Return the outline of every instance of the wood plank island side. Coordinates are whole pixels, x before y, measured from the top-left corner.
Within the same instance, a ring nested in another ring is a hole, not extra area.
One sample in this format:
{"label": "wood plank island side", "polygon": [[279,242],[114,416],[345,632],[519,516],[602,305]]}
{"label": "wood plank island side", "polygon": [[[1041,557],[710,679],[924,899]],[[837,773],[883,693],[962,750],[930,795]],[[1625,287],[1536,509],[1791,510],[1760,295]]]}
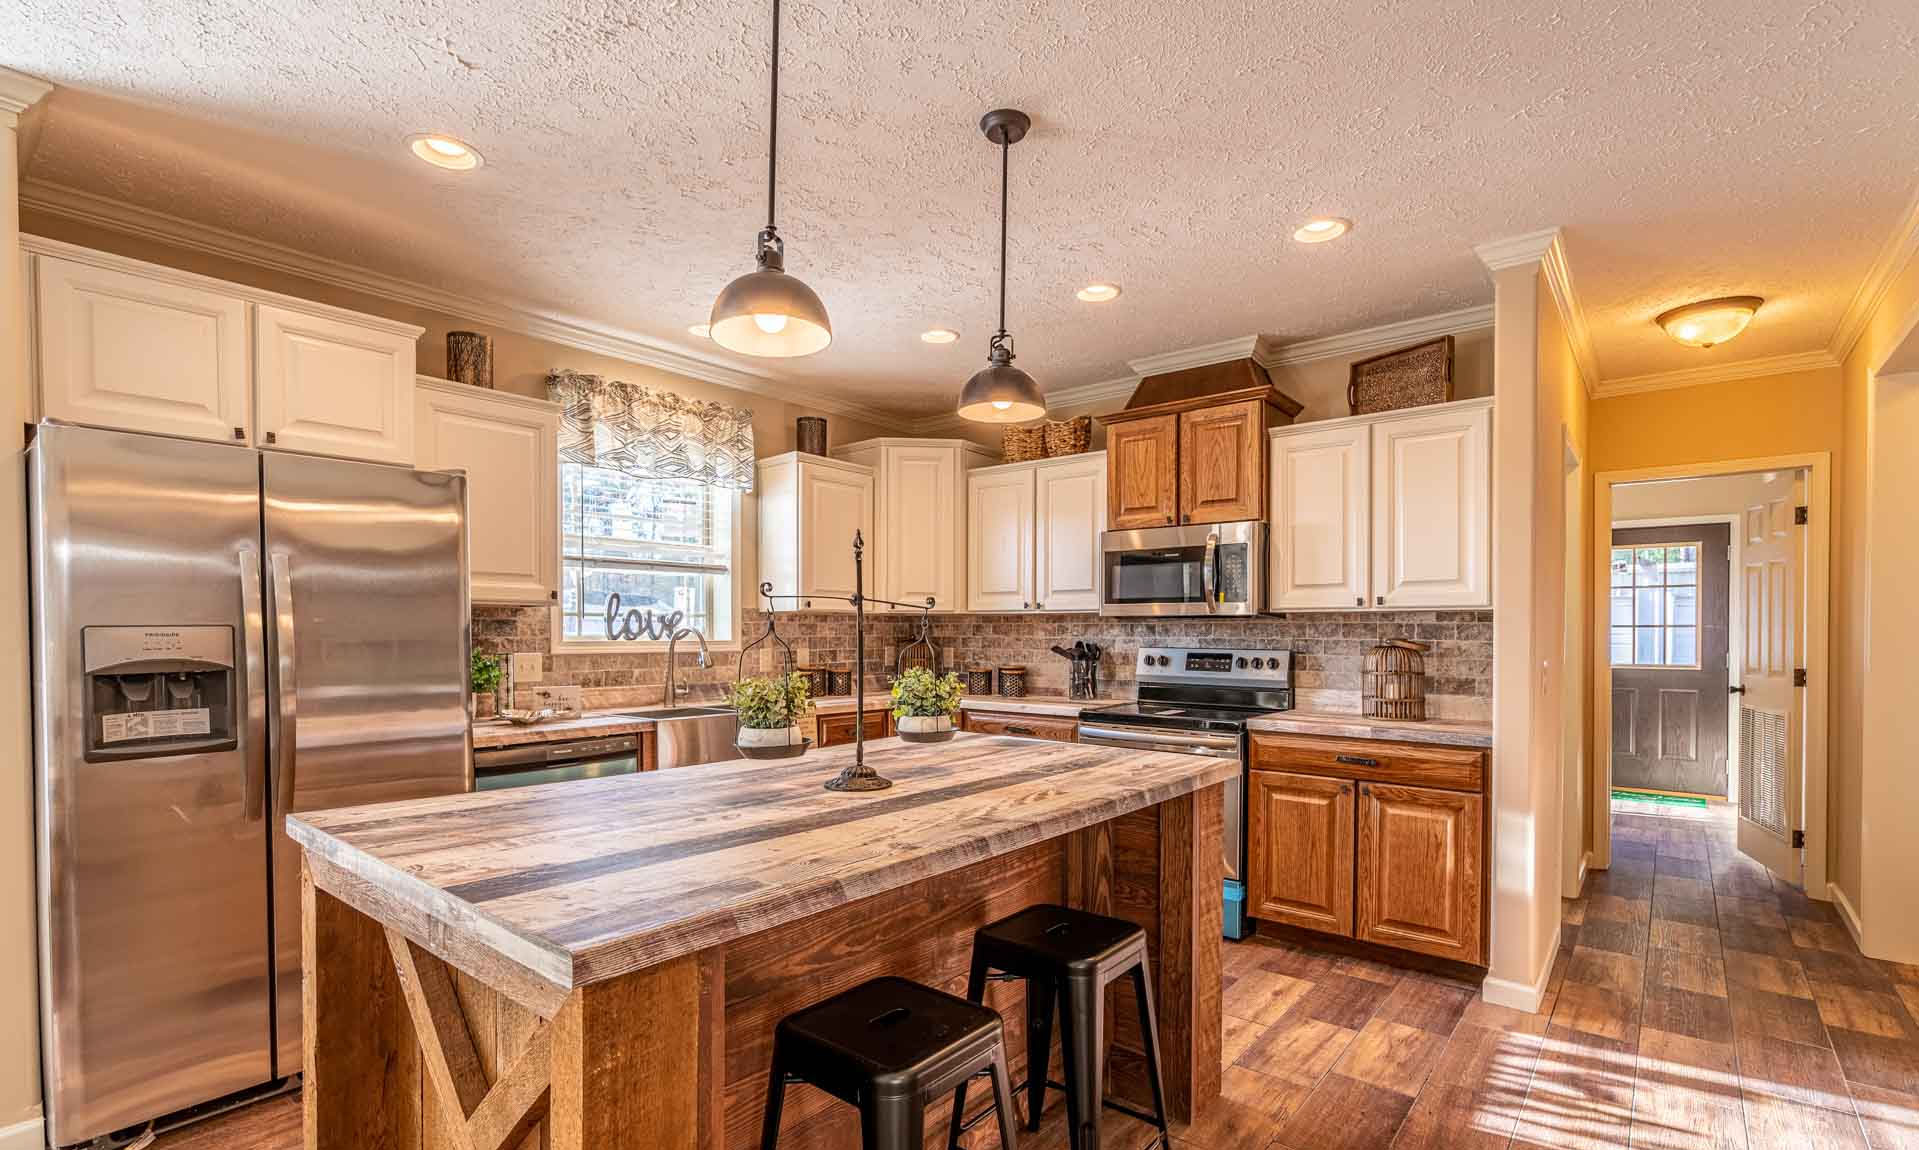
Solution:
{"label": "wood plank island side", "polygon": [[[1150,938],[1169,1103],[1185,1120],[1219,1095],[1219,909],[1222,783],[1238,765],[1200,758],[966,734],[945,745],[869,744],[868,759],[897,786],[872,795],[840,796],[819,789],[851,751],[814,753],[794,765],[717,766],[304,816],[294,831],[306,849],[308,1150],[541,1150],[741,1150],[756,1146],[773,1028],[780,1017],[880,973],[963,992],[973,930],[1034,903],[1066,901],[1138,921]],[[789,1090],[781,1147],[832,1150],[859,1146],[856,1114],[808,1087]],[[1003,1015],[1014,1077],[1024,1075],[1024,1000],[1020,983],[997,983],[987,998]],[[1119,1067],[1139,1046],[1131,1002],[1113,1002],[1114,1092],[1141,1099]],[[929,1107],[929,1146],[943,1137],[944,1103]]]}

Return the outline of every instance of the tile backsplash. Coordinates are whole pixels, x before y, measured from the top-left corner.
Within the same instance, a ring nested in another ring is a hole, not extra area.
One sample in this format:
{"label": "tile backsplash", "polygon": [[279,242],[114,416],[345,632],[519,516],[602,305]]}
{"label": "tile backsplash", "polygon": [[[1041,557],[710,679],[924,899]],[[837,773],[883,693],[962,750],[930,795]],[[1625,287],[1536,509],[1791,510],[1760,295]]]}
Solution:
{"label": "tile backsplash", "polygon": [[[1425,659],[1430,717],[1482,721],[1490,717],[1493,615],[1488,610],[1307,614],[1228,621],[1112,618],[1079,614],[969,614],[934,616],[932,635],[943,668],[1020,664],[1027,668],[1030,694],[1065,694],[1068,663],[1049,648],[1082,639],[1104,647],[1100,670],[1101,695],[1129,696],[1134,690],[1133,671],[1140,646],[1293,649],[1297,705],[1306,709],[1358,712],[1360,704],[1360,674],[1365,652],[1381,640],[1406,637],[1431,644]],[[475,648],[489,653],[536,652],[544,656],[543,685],[579,685],[589,708],[644,706],[664,698],[664,653],[549,654],[551,612],[543,607],[476,606],[473,613]],[[855,646],[854,621],[848,613],[780,613],[777,627],[802,664],[844,667],[852,664]],[[871,616],[868,625],[866,669],[870,691],[883,687],[901,648],[917,635],[917,621],[899,616]],[[713,667],[697,668],[694,644],[680,648],[678,678],[702,697],[717,695],[737,678],[737,653],[713,651]],[[748,674],[766,673],[777,665],[769,642],[749,656]],[[765,616],[747,611],[740,623],[746,643],[763,633]]]}

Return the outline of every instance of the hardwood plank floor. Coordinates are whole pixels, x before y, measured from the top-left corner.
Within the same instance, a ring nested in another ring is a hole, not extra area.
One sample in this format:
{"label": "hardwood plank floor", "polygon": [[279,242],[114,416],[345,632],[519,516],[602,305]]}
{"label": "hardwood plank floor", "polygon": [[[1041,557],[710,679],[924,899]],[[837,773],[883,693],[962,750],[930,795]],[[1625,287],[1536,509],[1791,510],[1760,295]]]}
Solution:
{"label": "hardwood plank floor", "polygon": [[[1465,984],[1263,938],[1225,945],[1225,1094],[1201,1123],[1173,1130],[1178,1150],[1494,1150],[1516,1147],[1694,1150],[1919,1150],[1919,969],[1861,957],[1832,907],[1780,883],[1734,849],[1730,808],[1718,804],[1701,816],[1628,811],[1615,815],[1614,868],[1592,874],[1583,897],[1564,903],[1562,943],[1542,1013],[1532,1016],[1484,1004]],[[156,1150],[298,1150],[298,1097],[276,1099],[160,1138]],[[1019,1150],[1066,1150],[1062,1098],[1050,1091],[1041,1131],[1023,1137]],[[1103,1146],[1139,1150],[1153,1139],[1146,1124],[1109,1112]],[[969,1135],[969,1150],[999,1145],[983,1126]]]}

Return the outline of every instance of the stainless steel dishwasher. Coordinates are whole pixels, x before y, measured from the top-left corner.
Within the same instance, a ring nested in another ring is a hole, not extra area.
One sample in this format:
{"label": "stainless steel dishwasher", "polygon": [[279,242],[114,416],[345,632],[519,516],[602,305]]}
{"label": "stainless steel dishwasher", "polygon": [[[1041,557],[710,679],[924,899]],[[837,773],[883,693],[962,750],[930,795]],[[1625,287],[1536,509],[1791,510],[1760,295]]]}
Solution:
{"label": "stainless steel dishwasher", "polygon": [[482,791],[631,773],[639,771],[639,736],[633,734],[599,738],[524,744],[474,752],[475,789]]}

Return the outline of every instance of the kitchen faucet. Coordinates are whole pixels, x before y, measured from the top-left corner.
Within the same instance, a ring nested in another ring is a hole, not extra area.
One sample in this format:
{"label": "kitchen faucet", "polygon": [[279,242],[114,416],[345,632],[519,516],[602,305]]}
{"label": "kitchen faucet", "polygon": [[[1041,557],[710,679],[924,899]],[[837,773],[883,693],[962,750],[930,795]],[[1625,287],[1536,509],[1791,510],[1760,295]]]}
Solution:
{"label": "kitchen faucet", "polygon": [[691,688],[676,686],[676,647],[680,638],[690,635],[697,639],[699,647],[698,664],[701,668],[708,668],[711,664],[707,639],[699,629],[692,627],[681,627],[674,630],[669,637],[666,655],[665,700],[668,705],[677,703],[681,695]]}

